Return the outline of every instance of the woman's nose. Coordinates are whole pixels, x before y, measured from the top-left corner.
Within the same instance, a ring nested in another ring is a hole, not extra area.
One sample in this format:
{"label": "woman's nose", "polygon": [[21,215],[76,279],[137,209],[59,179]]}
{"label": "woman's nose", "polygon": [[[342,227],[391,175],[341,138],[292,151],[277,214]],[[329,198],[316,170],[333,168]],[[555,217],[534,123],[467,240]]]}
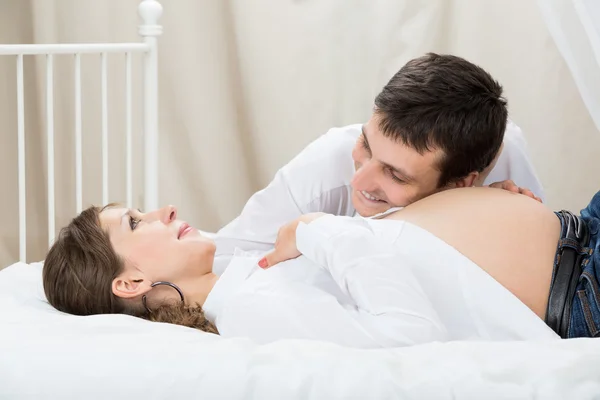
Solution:
{"label": "woman's nose", "polygon": [[167,206],[162,208],[161,211],[161,219],[164,224],[168,224],[173,221],[176,220],[177,216],[177,209],[175,206],[169,205]]}

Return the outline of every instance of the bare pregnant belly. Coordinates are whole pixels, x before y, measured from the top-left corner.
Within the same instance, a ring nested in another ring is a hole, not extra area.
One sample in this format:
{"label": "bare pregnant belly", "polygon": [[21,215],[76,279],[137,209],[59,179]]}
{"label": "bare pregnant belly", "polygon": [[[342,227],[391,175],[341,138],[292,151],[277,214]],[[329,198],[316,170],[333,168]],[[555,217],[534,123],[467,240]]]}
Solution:
{"label": "bare pregnant belly", "polygon": [[385,217],[387,219],[403,220],[423,228],[447,243],[472,261],[510,291],[541,318],[545,317],[554,259],[560,232],[560,222],[553,212],[538,202],[525,196],[499,189],[483,188],[465,188],[445,191],[428,197]]}

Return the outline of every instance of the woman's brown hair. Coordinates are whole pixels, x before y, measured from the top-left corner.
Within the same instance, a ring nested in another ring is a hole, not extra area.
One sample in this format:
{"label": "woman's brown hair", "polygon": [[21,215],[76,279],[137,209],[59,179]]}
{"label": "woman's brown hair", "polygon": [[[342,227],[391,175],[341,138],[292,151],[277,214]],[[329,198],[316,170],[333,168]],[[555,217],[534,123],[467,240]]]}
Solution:
{"label": "woman's brown hair", "polygon": [[107,232],[101,228],[99,216],[101,210],[97,207],[90,207],[72,220],[69,225],[61,230],[45,259],[43,269],[43,286],[48,302],[60,311],[76,315],[115,314],[126,314],[158,322],[163,322],[182,325],[213,333],[218,333],[216,327],[205,318],[203,310],[199,305],[191,306],[182,303],[172,304],[164,304],[149,312],[140,301],[127,300],[117,297],[112,291],[112,282],[124,269],[124,262],[114,250]]}

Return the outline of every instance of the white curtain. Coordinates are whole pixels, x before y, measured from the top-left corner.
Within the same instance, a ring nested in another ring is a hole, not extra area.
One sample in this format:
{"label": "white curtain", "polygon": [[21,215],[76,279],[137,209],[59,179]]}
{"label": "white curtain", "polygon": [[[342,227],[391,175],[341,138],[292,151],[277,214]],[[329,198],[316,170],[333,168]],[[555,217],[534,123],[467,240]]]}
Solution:
{"label": "white curtain", "polygon": [[598,129],[600,130],[600,1],[596,0],[537,0],[550,33],[554,39],[559,50],[572,73],[575,81],[583,99]]}
{"label": "white curtain", "polygon": [[[405,62],[428,51],[453,53],[467,58],[489,70],[504,85],[512,118],[524,129],[531,156],[546,190],[549,207],[579,210],[600,186],[597,157],[600,138],[568,66],[547,29],[536,0],[475,1],[471,0],[251,0],[162,0],[164,34],[159,39],[160,202],[179,205],[181,216],[195,226],[213,231],[234,217],[251,194],[268,183],[277,169],[328,128],[367,120],[375,94]],[[137,0],[0,0],[0,42],[11,43],[137,41]],[[47,243],[46,210],[44,92],[44,59],[39,58],[26,61],[27,171],[29,260],[43,259]],[[15,60],[0,57],[0,209],[4,210],[0,227],[0,269],[18,258]],[[55,70],[57,186],[57,228],[65,224],[75,213],[73,154],[73,70],[70,58],[57,57]],[[101,203],[99,58],[90,56],[83,61],[85,178],[84,205]],[[122,59],[109,57],[110,201],[124,201],[123,144],[124,120]],[[136,174],[135,200],[141,200],[141,182]],[[136,75],[135,96],[142,95]],[[139,140],[139,123],[136,127],[136,144]]]}

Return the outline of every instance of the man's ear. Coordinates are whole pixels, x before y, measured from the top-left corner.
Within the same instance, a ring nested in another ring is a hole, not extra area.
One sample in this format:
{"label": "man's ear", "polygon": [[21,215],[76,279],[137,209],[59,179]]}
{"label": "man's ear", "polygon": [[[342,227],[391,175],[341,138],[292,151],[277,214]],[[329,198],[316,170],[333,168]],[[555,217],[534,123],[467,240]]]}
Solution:
{"label": "man's ear", "polygon": [[473,184],[475,186],[483,186],[485,180],[494,168],[496,165],[499,159],[504,147],[504,143],[503,141],[495,157],[487,168],[486,168],[481,172],[476,180]]}
{"label": "man's ear", "polygon": [[140,273],[129,271],[125,271],[112,281],[112,293],[118,297],[129,299],[137,297],[147,293],[151,290],[151,282],[148,280],[143,278]]}
{"label": "man's ear", "polygon": [[471,172],[470,174],[463,178],[459,180],[451,182],[447,186],[448,189],[457,188],[469,187],[474,186],[481,186],[480,180],[480,174],[477,172]]}

